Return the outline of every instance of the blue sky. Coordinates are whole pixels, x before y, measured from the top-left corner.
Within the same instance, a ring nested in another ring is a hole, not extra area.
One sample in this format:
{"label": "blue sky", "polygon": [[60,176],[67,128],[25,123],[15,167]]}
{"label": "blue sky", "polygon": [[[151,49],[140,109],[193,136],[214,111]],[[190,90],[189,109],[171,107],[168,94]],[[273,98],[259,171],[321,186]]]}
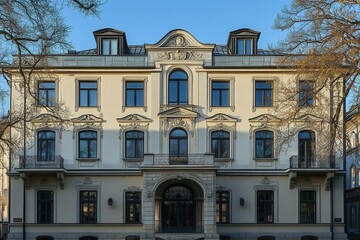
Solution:
{"label": "blue sky", "polygon": [[268,48],[268,44],[273,44],[284,37],[285,33],[273,29],[274,20],[283,6],[290,3],[290,0],[184,0],[180,1],[164,0],[107,0],[101,8],[101,12],[99,17],[89,16],[84,16],[78,12],[72,9],[66,8],[64,14],[67,24],[71,27],[71,32],[69,38],[75,50],[83,50],[96,47],[92,32],[102,28],[113,28],[127,32],[126,33],[128,44],[133,45],[148,43],[155,43],[161,39],[165,34],[171,30],[180,28],[188,31],[196,37],[200,42],[207,43],[226,44],[229,32],[241,28],[250,28],[261,32],[259,43],[259,48]]}

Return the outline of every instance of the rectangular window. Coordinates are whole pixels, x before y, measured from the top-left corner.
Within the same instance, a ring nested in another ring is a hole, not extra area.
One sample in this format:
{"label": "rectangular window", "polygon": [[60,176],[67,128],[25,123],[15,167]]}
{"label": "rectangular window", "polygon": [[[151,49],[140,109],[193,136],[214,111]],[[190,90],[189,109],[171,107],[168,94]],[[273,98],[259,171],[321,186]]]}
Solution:
{"label": "rectangular window", "polygon": [[273,86],[272,82],[268,81],[256,81],[255,84],[255,106],[258,107],[271,107],[273,103]]}
{"label": "rectangular window", "polygon": [[101,54],[104,55],[118,55],[118,39],[102,39],[101,42]]}
{"label": "rectangular window", "polygon": [[300,223],[316,223],[316,192],[314,191],[301,191],[300,194]]}
{"label": "rectangular window", "polygon": [[97,191],[80,191],[80,223],[96,223],[97,221]]}
{"label": "rectangular window", "polygon": [[237,55],[252,55],[252,39],[238,39],[237,42]]}
{"label": "rectangular window", "polygon": [[56,99],[55,86],[55,82],[53,81],[40,81],[42,82],[38,82],[38,102],[39,106],[41,106],[52,107],[56,105]]}
{"label": "rectangular window", "polygon": [[140,107],[144,106],[144,82],[140,82],[131,81],[127,82],[126,83],[126,106],[129,107]]}
{"label": "rectangular window", "polygon": [[303,107],[312,106],[314,105],[314,82],[312,81],[299,81],[299,106]]}
{"label": "rectangular window", "polygon": [[97,105],[97,82],[95,81],[80,81],[79,84],[79,103],[80,107],[96,107]]}
{"label": "rectangular window", "polygon": [[227,191],[217,191],[216,194],[216,223],[229,223],[229,219],[230,197],[230,193]]}
{"label": "rectangular window", "polygon": [[264,190],[262,191],[257,191],[257,223],[274,223],[274,195],[273,191],[269,190]]}
{"label": "rectangular window", "polygon": [[126,192],[125,196],[126,204],[126,213],[125,222],[128,223],[141,223],[141,192]]}
{"label": "rectangular window", "polygon": [[37,194],[37,223],[54,223],[54,192],[52,191],[38,191]]}
{"label": "rectangular window", "polygon": [[230,95],[229,97],[230,89],[230,83],[227,81],[213,81],[212,84],[212,106],[215,107],[226,107],[230,106]]}

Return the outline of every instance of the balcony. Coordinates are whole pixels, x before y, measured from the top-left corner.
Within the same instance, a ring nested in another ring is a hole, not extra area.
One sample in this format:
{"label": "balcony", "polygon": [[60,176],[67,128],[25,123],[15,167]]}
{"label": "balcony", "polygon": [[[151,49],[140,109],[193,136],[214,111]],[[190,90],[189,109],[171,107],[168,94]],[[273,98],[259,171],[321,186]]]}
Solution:
{"label": "balcony", "polygon": [[40,158],[40,156],[34,155],[27,155],[25,159],[24,156],[20,156],[20,160],[18,170],[46,170],[44,171],[51,170],[63,170],[64,168],[64,159],[59,155],[52,156],[46,160],[44,158]]}
{"label": "balcony", "polygon": [[169,154],[145,154],[144,157],[144,165],[147,166],[162,166],[179,165],[183,166],[190,165],[194,166],[195,165],[214,165],[214,161],[213,154],[199,154],[195,153],[197,154],[189,154],[185,156],[173,156]]}
{"label": "balcony", "polygon": [[316,156],[316,159],[314,158],[309,161],[301,160],[298,155],[295,155],[290,157],[289,162],[290,160],[290,169],[339,169],[342,167],[341,164],[341,160],[335,158],[331,160],[329,156]]}
{"label": "balcony", "polygon": [[59,155],[52,156],[49,158],[44,159],[39,156],[35,155],[27,155],[25,159],[24,156],[20,156],[18,164],[14,169],[16,172],[20,173],[20,177],[25,181],[27,187],[29,187],[29,177],[32,175],[56,175],[57,180],[60,187],[62,190],[64,187],[64,174],[66,171],[64,168],[64,159]]}

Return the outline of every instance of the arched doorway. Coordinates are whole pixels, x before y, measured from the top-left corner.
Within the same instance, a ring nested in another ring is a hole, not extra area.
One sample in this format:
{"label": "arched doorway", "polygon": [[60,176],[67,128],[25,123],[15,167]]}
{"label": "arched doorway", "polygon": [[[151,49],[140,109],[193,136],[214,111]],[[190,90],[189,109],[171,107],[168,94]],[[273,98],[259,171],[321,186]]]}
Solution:
{"label": "arched doorway", "polygon": [[169,187],[165,190],[162,205],[162,226],[164,232],[195,232],[195,219],[196,217],[194,213],[195,212],[195,207],[194,196],[192,192],[188,187],[179,185],[175,185]]}
{"label": "arched doorway", "polygon": [[171,179],[159,185],[156,191],[155,212],[156,232],[171,233],[181,233],[185,232],[187,233],[196,232],[198,233],[203,232],[203,205],[204,197],[203,191],[199,184],[189,179],[183,179],[177,178],[175,179]]}

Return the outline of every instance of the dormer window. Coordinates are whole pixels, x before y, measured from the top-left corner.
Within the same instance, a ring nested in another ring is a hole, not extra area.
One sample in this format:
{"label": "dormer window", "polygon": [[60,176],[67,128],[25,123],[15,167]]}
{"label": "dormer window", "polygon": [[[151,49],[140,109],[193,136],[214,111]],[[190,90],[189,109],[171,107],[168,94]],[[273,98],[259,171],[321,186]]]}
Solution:
{"label": "dormer window", "polygon": [[240,29],[230,32],[228,42],[228,47],[230,50],[232,55],[238,55],[242,56],[247,55],[256,55],[257,53],[257,44],[260,34],[261,33],[250,29],[244,28],[245,29]]}
{"label": "dormer window", "polygon": [[109,38],[102,38],[101,41],[101,55],[118,55],[118,39],[114,38],[113,39]]}
{"label": "dormer window", "polygon": [[253,41],[253,39],[243,39],[239,38],[238,40],[237,38],[237,55],[252,55]]}
{"label": "dormer window", "polygon": [[126,39],[125,32],[109,28],[104,28],[106,29],[102,29],[95,31],[94,32],[94,36],[96,41],[97,47],[97,54],[100,55],[123,55],[127,53],[128,51],[128,47]]}

